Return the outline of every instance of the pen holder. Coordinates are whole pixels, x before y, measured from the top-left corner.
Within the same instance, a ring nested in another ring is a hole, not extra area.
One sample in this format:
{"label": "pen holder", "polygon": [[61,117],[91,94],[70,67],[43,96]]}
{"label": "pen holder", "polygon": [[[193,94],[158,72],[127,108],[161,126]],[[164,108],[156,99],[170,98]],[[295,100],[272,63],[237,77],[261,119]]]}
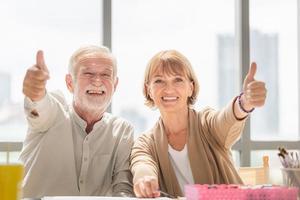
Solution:
{"label": "pen holder", "polygon": [[299,188],[298,197],[300,197],[300,168],[283,168],[281,169],[283,178],[283,183],[285,186],[292,187],[297,187]]}

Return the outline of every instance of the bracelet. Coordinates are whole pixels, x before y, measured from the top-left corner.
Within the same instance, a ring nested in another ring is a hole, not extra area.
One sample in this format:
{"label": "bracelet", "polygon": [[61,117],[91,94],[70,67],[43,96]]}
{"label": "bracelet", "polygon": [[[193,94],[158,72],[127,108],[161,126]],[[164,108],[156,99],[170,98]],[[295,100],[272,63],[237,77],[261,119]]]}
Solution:
{"label": "bracelet", "polygon": [[248,114],[254,111],[255,108],[250,109],[252,110],[247,110],[244,108],[243,107],[241,101],[241,97],[244,93],[242,91],[238,97],[238,104],[241,111],[243,111],[243,112]]}
{"label": "bracelet", "polygon": [[233,101],[232,106],[233,113],[235,118],[237,119],[235,120],[241,121],[247,118],[249,116],[247,115],[244,117],[240,118],[236,116],[235,110],[234,106],[235,108],[235,103],[237,102],[238,96],[236,96]]}

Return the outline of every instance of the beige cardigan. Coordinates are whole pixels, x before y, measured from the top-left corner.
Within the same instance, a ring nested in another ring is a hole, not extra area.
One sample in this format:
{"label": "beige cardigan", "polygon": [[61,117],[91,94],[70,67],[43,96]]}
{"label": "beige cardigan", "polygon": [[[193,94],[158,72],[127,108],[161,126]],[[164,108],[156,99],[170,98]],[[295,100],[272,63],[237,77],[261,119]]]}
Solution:
{"label": "beige cardigan", "polygon": [[[189,127],[187,145],[189,158],[192,172],[195,183],[200,184],[219,184],[223,183],[228,184],[232,183],[239,184],[242,182],[232,162],[230,150],[231,146],[239,139],[246,120],[240,120],[236,119],[233,113],[233,109],[234,101],[218,112],[208,108],[198,112],[192,109],[189,110]],[[146,175],[157,176],[159,181],[160,190],[176,196],[183,196],[174,171],[169,159],[168,150],[168,143],[161,118],[151,130],[138,138],[133,147],[131,155],[131,170],[134,176],[133,180],[134,184],[140,178]]]}

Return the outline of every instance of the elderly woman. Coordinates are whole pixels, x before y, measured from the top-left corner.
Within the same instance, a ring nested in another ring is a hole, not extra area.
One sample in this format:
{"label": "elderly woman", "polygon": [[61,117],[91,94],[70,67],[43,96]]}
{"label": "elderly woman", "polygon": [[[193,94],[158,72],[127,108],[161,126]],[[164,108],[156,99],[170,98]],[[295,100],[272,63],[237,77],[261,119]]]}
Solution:
{"label": "elderly woman", "polygon": [[263,106],[266,98],[266,92],[265,83],[254,79],[256,71],[256,64],[252,63],[243,85],[243,92],[238,96],[229,102],[229,104],[219,111],[207,108],[199,112],[193,109],[192,106],[195,102],[199,91],[199,84],[191,65],[187,58],[177,51],[173,50],[158,52],[150,61],[145,71],[144,84],[144,95],[146,99],[146,104],[150,107],[155,107],[159,109],[161,117],[151,130],[145,133],[137,139],[132,150],[131,157],[131,170],[133,174],[134,191],[137,197],[156,197],[160,196],[160,190],[175,196],[183,196],[184,189],[184,185],[189,184],[221,184],[242,183],[242,182],[232,162],[230,150],[232,146],[239,138],[243,130],[245,122],[249,114],[256,107]]}

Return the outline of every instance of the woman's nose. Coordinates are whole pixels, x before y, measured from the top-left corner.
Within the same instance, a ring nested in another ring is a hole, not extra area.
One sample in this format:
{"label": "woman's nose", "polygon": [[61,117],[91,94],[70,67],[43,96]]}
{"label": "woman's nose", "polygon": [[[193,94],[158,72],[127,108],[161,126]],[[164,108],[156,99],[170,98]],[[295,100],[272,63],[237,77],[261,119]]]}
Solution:
{"label": "woman's nose", "polygon": [[174,85],[171,83],[166,83],[165,85],[165,89],[164,87],[165,91],[172,91],[174,89]]}

